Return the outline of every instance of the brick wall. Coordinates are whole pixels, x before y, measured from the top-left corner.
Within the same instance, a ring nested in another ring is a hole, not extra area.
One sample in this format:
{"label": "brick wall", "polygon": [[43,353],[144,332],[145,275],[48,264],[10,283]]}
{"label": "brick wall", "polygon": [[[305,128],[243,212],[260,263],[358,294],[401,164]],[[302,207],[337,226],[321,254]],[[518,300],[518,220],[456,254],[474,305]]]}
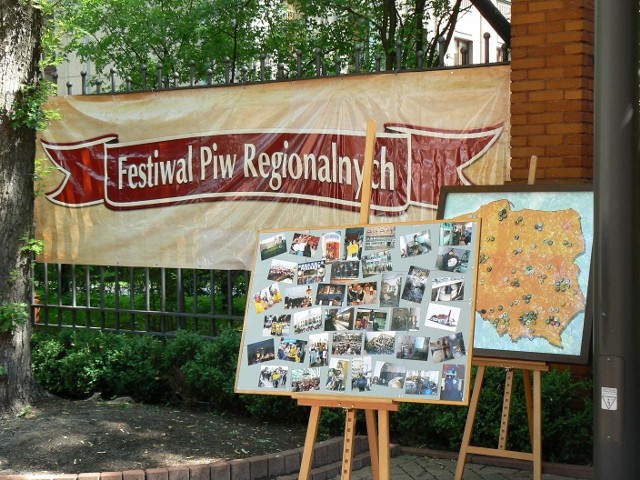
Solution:
{"label": "brick wall", "polygon": [[512,168],[511,176],[514,183],[526,183],[530,158],[535,154],[538,158],[535,183],[580,183],[593,181],[593,164],[594,0],[515,0],[512,4],[511,64],[512,68],[511,102]]}

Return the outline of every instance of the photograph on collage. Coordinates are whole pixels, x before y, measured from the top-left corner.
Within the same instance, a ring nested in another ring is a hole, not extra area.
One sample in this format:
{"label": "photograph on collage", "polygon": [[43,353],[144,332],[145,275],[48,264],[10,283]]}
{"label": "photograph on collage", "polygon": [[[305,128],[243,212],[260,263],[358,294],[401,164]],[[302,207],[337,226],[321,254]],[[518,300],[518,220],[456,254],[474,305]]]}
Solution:
{"label": "photograph on collage", "polygon": [[343,260],[334,262],[331,266],[330,282],[335,283],[348,284],[358,279],[360,268],[360,260]]}
{"label": "photograph on collage", "polygon": [[395,338],[396,332],[365,332],[364,349],[365,353],[371,355],[393,355],[395,352]]}
{"label": "photograph on collage", "polygon": [[391,225],[372,225],[365,227],[365,239],[364,250],[381,250],[394,248],[396,239],[396,227]]}
{"label": "photograph on collage", "polygon": [[464,383],[465,373],[465,366],[456,364],[444,364],[442,371],[442,379],[440,397],[441,400],[462,401],[464,396],[465,387]]}
{"label": "photograph on collage", "polygon": [[339,331],[352,330],[354,329],[355,309],[351,307],[339,309],[337,308],[326,309],[324,315],[325,315],[324,322],[324,331]]}
{"label": "photograph on collage", "polygon": [[448,277],[439,277],[432,280],[432,286],[431,301],[438,301],[442,302],[447,301],[453,301],[464,300],[464,278]]}
{"label": "photograph on collage", "polygon": [[347,294],[347,305],[369,305],[378,303],[378,286],[377,282],[356,282],[348,285]]}
{"label": "photograph on collage", "polygon": [[439,373],[438,371],[418,370],[408,370],[406,375],[405,386],[405,394],[414,395],[437,396],[439,392],[438,389]]}
{"label": "photograph on collage", "polygon": [[400,299],[402,280],[403,276],[401,274],[392,272],[382,274],[381,282],[380,307],[398,307]]}
{"label": "photograph on collage", "polygon": [[473,223],[469,222],[465,223],[460,223],[442,222],[440,225],[440,245],[445,246],[467,246],[471,244],[472,240],[472,227]]}
{"label": "photograph on collage", "polygon": [[322,257],[325,263],[332,263],[341,260],[341,252],[342,248],[341,241],[341,232],[329,232],[322,235]]}
{"label": "photograph on collage", "polygon": [[455,358],[459,358],[466,355],[466,349],[465,345],[463,332],[458,332],[449,336],[450,344],[452,349],[453,357]]}
{"label": "photograph on collage", "polygon": [[320,334],[313,334],[309,336],[308,350],[309,352],[309,365],[312,367],[320,367],[328,365],[328,333],[322,333]]}
{"label": "photograph on collage", "polygon": [[429,345],[429,337],[409,335],[403,334],[398,337],[398,342],[396,348],[396,358],[410,360],[428,361]]}
{"label": "photograph on collage", "polygon": [[321,330],[323,326],[322,315],[322,311],[320,307],[315,307],[315,308],[303,310],[295,313],[292,315],[294,328],[294,334],[297,335],[307,332],[317,330]]}
{"label": "photograph on collage", "polygon": [[358,308],[356,316],[355,324],[353,329],[357,330],[376,331],[385,330],[386,325],[387,313],[385,310],[377,310],[365,308]]}
{"label": "photograph on collage", "polygon": [[270,389],[280,389],[287,390],[288,371],[288,367],[284,366],[277,366],[271,365],[262,367],[259,374],[258,385],[259,388]]}
{"label": "photograph on collage", "polygon": [[340,306],[344,305],[345,293],[347,289],[346,285],[326,283],[320,283],[317,287],[317,291],[315,305],[334,306]]}
{"label": "photograph on collage", "polygon": [[340,332],[338,333],[334,333],[332,337],[332,346],[331,355],[361,355],[362,351],[363,332]]}
{"label": "photograph on collage", "polygon": [[349,359],[331,358],[329,362],[329,367],[327,371],[327,377],[324,386],[325,390],[337,392],[344,392],[346,388],[346,384],[349,368]]}
{"label": "photograph on collage", "polygon": [[352,375],[351,388],[352,392],[360,392],[371,391],[371,385],[372,373],[371,362],[372,360],[370,356],[366,356],[362,357],[357,357],[352,359],[351,368]]}
{"label": "photograph on collage", "polygon": [[251,365],[262,363],[271,360],[275,359],[275,354],[274,339],[267,339],[269,340],[264,340],[247,345],[247,356],[248,364]]}
{"label": "photograph on collage", "polygon": [[470,252],[467,250],[459,248],[443,247],[439,247],[436,260],[436,268],[444,271],[460,273],[465,273],[468,268],[469,256]]}
{"label": "photograph on collage", "polygon": [[259,245],[261,258],[263,261],[286,252],[286,242],[284,234],[280,234],[265,239],[261,241]]}
{"label": "photograph on collage", "polygon": [[288,335],[290,331],[291,315],[265,315],[264,319],[263,330],[263,336],[277,336]]}
{"label": "photograph on collage", "polygon": [[428,269],[414,266],[411,266],[408,273],[402,295],[401,299],[416,303],[421,303],[424,295],[430,271]]}
{"label": "photograph on collage", "polygon": [[254,296],[254,304],[255,312],[258,314],[265,312],[268,309],[281,302],[282,298],[278,284],[279,283],[275,283],[257,292]]}
{"label": "photograph on collage", "polygon": [[284,309],[307,308],[313,306],[313,290],[311,286],[307,285],[298,285],[300,286],[286,287],[284,293]]}
{"label": "photograph on collage", "polygon": [[287,361],[298,363],[304,363],[306,352],[307,341],[297,339],[293,337],[280,337],[277,353],[277,359]]}
{"label": "photograph on collage", "polygon": [[430,252],[432,248],[430,232],[428,230],[414,233],[409,235],[400,236],[400,250],[402,258],[411,257],[425,254]]}
{"label": "photograph on collage", "polygon": [[459,307],[455,307],[448,304],[440,304],[431,302],[428,306],[426,316],[425,326],[437,328],[452,331],[456,331],[461,310]]}
{"label": "photograph on collage", "polygon": [[297,264],[297,285],[304,285],[322,282],[324,281],[326,270],[324,261],[314,261]]}
{"label": "photograph on collage", "polygon": [[320,239],[319,237],[307,234],[301,233],[295,233],[291,244],[290,253],[294,255],[308,257],[314,257],[316,253]]}
{"label": "photograph on collage", "polygon": [[296,273],[297,265],[295,262],[290,262],[277,259],[274,259],[271,263],[267,277],[268,280],[290,284],[292,284]]}
{"label": "photograph on collage", "polygon": [[362,257],[362,267],[361,265],[363,279],[364,278],[382,273],[392,271],[392,265],[391,250],[387,250],[377,251]]}
{"label": "photograph on collage", "polygon": [[320,388],[320,368],[302,368],[300,369],[292,369],[291,376],[291,392],[303,392],[319,390]]}
{"label": "photograph on collage", "polygon": [[454,359],[451,339],[448,335],[440,338],[431,339],[429,346],[431,354],[432,361],[439,363],[450,360]]}
{"label": "photograph on collage", "polygon": [[382,361],[377,361],[375,364],[372,380],[372,384],[392,388],[403,389],[404,385],[406,370],[405,366]]}
{"label": "photograph on collage", "polygon": [[417,331],[419,328],[419,322],[420,308],[413,308],[399,307],[397,308],[393,308],[391,314],[391,324],[389,330],[396,331]]}
{"label": "photograph on collage", "polygon": [[346,228],[344,238],[344,244],[345,260],[360,260],[362,256],[363,243],[364,239],[364,227],[349,227],[351,228]]}

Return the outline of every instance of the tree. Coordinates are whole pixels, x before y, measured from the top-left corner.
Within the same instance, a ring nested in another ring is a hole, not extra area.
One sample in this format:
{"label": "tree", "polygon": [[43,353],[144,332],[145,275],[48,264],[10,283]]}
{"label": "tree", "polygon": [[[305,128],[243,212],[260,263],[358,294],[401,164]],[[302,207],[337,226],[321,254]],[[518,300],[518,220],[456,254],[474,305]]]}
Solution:
{"label": "tree", "polygon": [[443,34],[446,46],[450,42],[462,0],[372,0],[318,0],[311,2],[303,0],[152,0],[113,0],[105,3],[92,0],[61,0],[56,6],[55,18],[59,36],[65,35],[68,40],[62,53],[72,53],[95,64],[98,76],[106,74],[109,66],[116,66],[121,77],[131,77],[134,88],[141,87],[141,65],[147,66],[149,88],[156,86],[156,66],[161,63],[165,84],[176,78],[182,84],[188,81],[192,67],[197,80],[206,80],[210,68],[212,78],[219,82],[225,79],[228,68],[230,82],[236,81],[244,69],[250,81],[258,78],[257,66],[262,55],[266,55],[267,78],[272,75],[275,67],[281,64],[290,77],[297,68],[296,50],[302,50],[304,57],[303,71],[309,75],[315,71],[316,49],[320,49],[321,60],[326,69],[332,69],[336,59],[353,70],[355,46],[360,44],[364,70],[374,68],[376,55],[380,55],[386,69],[395,68],[397,42],[401,42],[405,64],[415,65],[418,51],[424,52],[424,66],[436,65],[438,60],[438,37]]}
{"label": "tree", "polygon": [[323,46],[328,57],[352,58],[354,45],[358,44],[362,46],[365,66],[373,68],[376,55],[380,55],[386,70],[396,68],[397,47],[401,46],[405,64],[416,65],[419,50],[424,53],[424,66],[433,66],[438,64],[438,38],[442,35],[445,39],[445,48],[450,43],[457,18],[461,10],[461,0],[414,0],[405,1],[393,0],[356,1],[350,0],[319,0],[312,2],[301,0],[290,1],[306,20],[307,30],[319,46]]}
{"label": "tree", "polygon": [[32,377],[30,362],[30,344],[31,326],[28,320],[31,288],[30,262],[33,231],[35,137],[36,128],[43,120],[39,106],[46,92],[38,81],[38,68],[41,52],[42,12],[33,1],[17,0],[0,0],[0,49],[3,53],[0,62],[0,243],[3,251],[0,260],[0,413],[16,412],[36,398],[39,390]]}
{"label": "tree", "polygon": [[84,60],[91,60],[95,65],[98,75],[108,73],[104,70],[111,65],[117,66],[121,77],[130,76],[134,85],[139,87],[141,83],[141,66],[146,64],[149,75],[149,87],[156,87],[157,65],[161,64],[165,82],[173,81],[174,71],[180,82],[188,82],[192,60],[197,80],[206,78],[206,69],[211,68],[218,79],[224,78],[225,57],[229,57],[232,80],[237,73],[241,61],[257,59],[263,31],[258,21],[266,7],[262,2],[254,0],[151,0],[143,2],[136,0],[112,0],[108,2],[97,2],[93,0],[63,0],[55,7],[55,22],[59,36],[66,36],[67,41],[61,53],[74,53]]}

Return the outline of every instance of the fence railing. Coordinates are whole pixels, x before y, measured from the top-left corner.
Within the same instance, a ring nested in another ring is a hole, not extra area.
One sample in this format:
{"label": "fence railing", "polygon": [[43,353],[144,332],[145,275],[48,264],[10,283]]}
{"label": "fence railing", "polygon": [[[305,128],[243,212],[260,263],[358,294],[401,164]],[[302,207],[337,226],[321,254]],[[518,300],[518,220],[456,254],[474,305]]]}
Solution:
{"label": "fence railing", "polygon": [[34,324],[41,328],[52,327],[173,336],[179,329],[194,332],[206,337],[213,337],[225,328],[241,328],[244,317],[249,272],[171,268],[116,267],[37,263],[34,267],[34,298],[32,306]]}
{"label": "fence railing", "polygon": [[[116,67],[112,67],[107,75],[99,73],[92,78],[84,71],[80,71],[80,92],[77,91],[78,86],[69,81],[65,83],[67,95],[82,94],[80,95],[99,94],[122,91],[126,92],[214,86],[218,85],[241,84],[299,79],[332,75],[337,76],[349,74],[383,73],[383,57],[377,53],[370,62],[365,62],[362,45],[358,44],[354,47],[352,58],[336,57],[331,64],[326,62],[320,49],[316,48],[311,59],[304,59],[305,53],[300,50],[296,50],[295,67],[288,71],[284,62],[274,65],[267,63],[267,55],[263,54],[258,60],[248,65],[233,68],[231,58],[225,57],[223,61],[223,73],[216,80],[213,68],[207,68],[205,74],[201,76],[197,75],[194,61],[189,62],[189,72],[167,72],[160,62],[151,70],[144,64],[140,66],[138,85],[134,85],[131,75],[122,77]],[[457,66],[445,66],[446,50],[446,39],[442,36],[437,39],[436,65],[432,67],[425,66],[425,52],[421,51],[416,52],[414,65],[407,65],[403,56],[403,44],[399,40],[396,45],[395,62],[392,71],[452,68]],[[488,48],[484,48],[484,59],[479,63],[506,63],[510,60],[508,44],[502,44],[500,55],[496,55]],[[51,79],[57,84],[59,75],[55,71],[50,74]],[[491,34],[485,33],[483,40],[488,47]],[[468,67],[472,62],[468,57],[463,63]],[[313,68],[304,70],[303,65],[313,64]],[[103,78],[108,78],[105,86]]]}

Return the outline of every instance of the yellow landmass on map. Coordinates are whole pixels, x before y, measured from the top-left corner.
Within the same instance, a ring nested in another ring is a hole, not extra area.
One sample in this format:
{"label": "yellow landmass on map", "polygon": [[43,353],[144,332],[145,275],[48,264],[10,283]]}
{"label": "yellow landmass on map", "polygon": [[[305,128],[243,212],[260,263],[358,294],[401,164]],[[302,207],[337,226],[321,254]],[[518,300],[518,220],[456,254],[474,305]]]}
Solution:
{"label": "yellow landmass on map", "polygon": [[585,300],[578,282],[580,269],[573,261],[586,250],[579,214],[573,209],[559,211],[521,210],[513,211],[508,200],[499,200],[484,206],[465,218],[482,218],[482,227],[478,271],[476,309],[484,320],[491,323],[501,336],[508,335],[514,343],[523,338],[544,338],[557,347],[562,348],[561,334],[576,315],[585,309]]}

